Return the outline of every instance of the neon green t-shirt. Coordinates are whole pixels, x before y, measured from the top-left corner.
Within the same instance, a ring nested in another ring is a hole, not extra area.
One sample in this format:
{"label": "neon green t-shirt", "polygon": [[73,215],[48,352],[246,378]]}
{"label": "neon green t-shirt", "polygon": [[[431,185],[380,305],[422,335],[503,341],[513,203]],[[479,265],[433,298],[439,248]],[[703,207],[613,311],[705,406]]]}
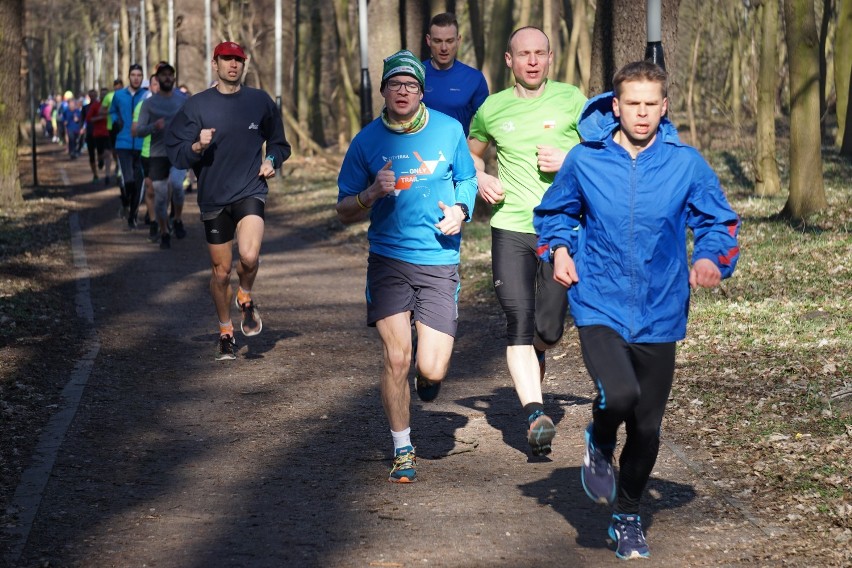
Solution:
{"label": "neon green t-shirt", "polygon": [[111,131],[112,129],[113,120],[112,116],[109,111],[115,90],[108,92],[104,97],[102,101],[102,110],[107,113],[107,129]]}
{"label": "neon green t-shirt", "polygon": [[[144,137],[143,141],[143,145],[141,151],[141,157],[146,158],[150,158],[151,135],[149,135]],[[140,115],[142,105],[145,99],[144,99],[138,103],[134,109],[133,115],[132,119],[134,123],[137,123]]]}
{"label": "neon green t-shirt", "polygon": [[540,172],[537,161],[537,145],[548,145],[567,152],[581,140],[576,126],[587,98],[573,85],[548,80],[542,94],[536,98],[517,98],[513,87],[488,96],[473,118],[469,136],[483,142],[494,142],[497,150],[498,175],[505,193],[505,199],[494,207],[490,226],[500,229],[533,234],[532,209],[540,204],[544,193],[552,182],[555,174]]}

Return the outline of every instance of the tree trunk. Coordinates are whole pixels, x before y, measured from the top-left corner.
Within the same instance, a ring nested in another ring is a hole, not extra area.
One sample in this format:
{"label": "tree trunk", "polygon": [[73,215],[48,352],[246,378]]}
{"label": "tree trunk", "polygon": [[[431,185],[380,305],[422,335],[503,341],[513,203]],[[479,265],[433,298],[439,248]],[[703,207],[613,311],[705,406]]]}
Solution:
{"label": "tree trunk", "polygon": [[339,129],[339,143],[350,141],[360,129],[359,118],[360,107],[357,92],[355,86],[356,82],[351,79],[358,76],[357,67],[351,68],[352,63],[357,61],[358,57],[356,40],[357,34],[351,31],[358,26],[350,26],[349,14],[348,9],[350,0],[336,0],[333,4],[335,15],[335,20],[339,46],[337,51],[343,103],[344,107],[343,112],[346,118],[349,135],[344,137],[345,129]]}
{"label": "tree trunk", "polygon": [[485,56],[485,41],[484,24],[480,8],[480,0],[468,0],[468,7],[471,30],[471,41],[473,46],[476,63],[476,68],[482,69],[484,64]]}
{"label": "tree trunk", "polygon": [[821,133],[824,129],[827,105],[827,91],[826,87],[827,75],[827,63],[826,48],[829,31],[829,25],[834,13],[834,2],[831,0],[824,0],[823,7],[823,12],[819,32],[819,66],[820,120]]}
{"label": "tree trunk", "polygon": [[695,36],[692,48],[690,72],[688,80],[688,92],[686,101],[691,143],[697,149],[700,145],[696,127],[694,103],[695,103],[695,88],[697,69],[698,57],[700,49],[700,42],[703,29],[704,19],[700,18],[695,31]]}
{"label": "tree trunk", "polygon": [[852,0],[844,0],[838,4],[837,25],[835,33],[834,64],[835,88],[837,98],[836,109],[838,128],[835,140],[837,146],[845,148],[845,155],[852,156],[852,143],[846,142],[849,137],[845,134],[850,123],[848,109],[852,91]]}
{"label": "tree trunk", "polygon": [[507,41],[515,25],[512,16],[514,9],[514,0],[494,0],[491,9],[491,14],[500,16],[492,17],[486,43],[486,57],[482,70],[488,82],[490,92],[495,93],[506,88],[510,83],[510,74],[505,62],[505,57]]}
{"label": "tree trunk", "polygon": [[756,135],[755,178],[755,193],[763,197],[779,195],[781,188],[776,156],[776,133],[775,129],[777,74],[777,50],[779,15],[778,0],[764,0],[758,10],[758,16],[762,22],[762,29],[760,47],[760,61],[758,73],[758,97]]}
{"label": "tree trunk", "polygon": [[372,96],[373,112],[373,117],[377,117],[384,105],[384,100],[379,94],[383,64],[383,59],[401,49],[402,41],[400,32],[399,5],[399,0],[373,0],[368,3],[369,31],[368,54],[370,80],[373,90]]}
{"label": "tree trunk", "polygon": [[[590,96],[611,90],[613,74],[627,63],[643,59],[647,42],[646,23],[646,3],[633,0],[599,0],[597,4],[593,38],[591,66],[592,72],[589,88]],[[667,70],[672,79],[677,76],[673,67],[675,60],[674,55],[677,51],[677,34],[680,0],[662,0],[661,12],[662,18],[662,42],[666,60]],[[669,99],[674,98],[678,85],[670,80]]]}
{"label": "tree trunk", "polygon": [[519,6],[518,27],[532,25],[531,18],[532,11],[531,0],[519,0]]}
{"label": "tree trunk", "polygon": [[310,41],[314,48],[310,53],[310,99],[308,121],[311,138],[321,146],[325,146],[323,119],[323,103],[324,99],[322,95],[322,69],[323,49],[319,47],[328,44],[324,36],[324,30],[322,14],[324,10],[319,1],[315,1],[311,6],[310,23]]}
{"label": "tree trunk", "polygon": [[0,92],[4,93],[3,101],[0,105],[0,207],[11,207],[22,200],[22,193],[19,176],[17,147],[20,121],[23,115],[23,102],[21,97],[22,59],[24,54],[22,36],[24,7],[23,0],[0,0],[0,60],[10,62],[7,66],[7,72],[0,74]]}
{"label": "tree trunk", "polygon": [[[852,159],[852,113],[848,113],[848,106],[845,113],[844,125],[844,133],[841,145],[840,154],[849,158]],[[847,79],[847,101],[852,99],[852,66],[850,66],[849,76]]]}
{"label": "tree trunk", "polygon": [[782,217],[803,221],[810,215],[827,207],[823,182],[819,117],[819,45],[814,8],[811,0],[784,0],[784,11],[786,30],[786,42],[789,61],[790,81],[790,185],[788,201],[781,213]]}

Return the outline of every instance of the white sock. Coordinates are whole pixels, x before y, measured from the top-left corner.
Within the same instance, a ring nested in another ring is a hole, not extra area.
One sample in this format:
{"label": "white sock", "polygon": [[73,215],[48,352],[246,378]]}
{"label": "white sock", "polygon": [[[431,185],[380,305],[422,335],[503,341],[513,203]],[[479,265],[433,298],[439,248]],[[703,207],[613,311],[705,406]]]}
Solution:
{"label": "white sock", "polygon": [[405,430],[398,432],[391,430],[391,432],[394,444],[394,450],[406,447],[407,446],[411,446],[410,435],[411,430],[408,426]]}

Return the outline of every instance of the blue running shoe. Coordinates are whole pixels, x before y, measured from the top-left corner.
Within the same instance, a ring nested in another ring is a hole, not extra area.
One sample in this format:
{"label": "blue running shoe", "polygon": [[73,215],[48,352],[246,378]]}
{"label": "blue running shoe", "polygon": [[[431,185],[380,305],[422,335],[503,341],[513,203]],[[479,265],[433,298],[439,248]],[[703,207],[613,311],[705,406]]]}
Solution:
{"label": "blue running shoe", "polygon": [[551,451],[551,443],[556,434],[556,430],[552,420],[540,410],[536,410],[528,419],[529,424],[529,428],[527,436],[533,456],[537,456],[548,455]]}
{"label": "blue running shoe", "polygon": [[416,460],[415,451],[412,446],[404,446],[406,447],[396,449],[394,458],[388,481],[398,483],[411,483],[416,481]]}
{"label": "blue running shoe", "polygon": [[586,448],[583,465],[581,469],[581,481],[585,492],[594,502],[609,505],[613,504],[616,498],[616,482],[611,462],[611,458],[595,447],[592,437],[592,430],[593,424],[589,423],[585,433]]}
{"label": "blue running shoe", "polygon": [[645,539],[642,529],[640,515],[614,514],[613,513],[611,523],[608,530],[609,537],[616,543],[616,556],[621,559],[646,558],[650,556],[650,552]]}

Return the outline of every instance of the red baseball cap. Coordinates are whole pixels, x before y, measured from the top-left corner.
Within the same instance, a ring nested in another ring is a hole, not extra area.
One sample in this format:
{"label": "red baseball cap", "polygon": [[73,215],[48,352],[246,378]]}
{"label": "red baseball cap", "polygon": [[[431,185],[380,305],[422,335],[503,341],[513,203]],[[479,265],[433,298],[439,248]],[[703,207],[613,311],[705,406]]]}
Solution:
{"label": "red baseball cap", "polygon": [[214,50],[213,59],[215,59],[220,56],[233,56],[241,58],[245,60],[247,57],[244,51],[240,45],[234,42],[226,41],[217,45]]}

